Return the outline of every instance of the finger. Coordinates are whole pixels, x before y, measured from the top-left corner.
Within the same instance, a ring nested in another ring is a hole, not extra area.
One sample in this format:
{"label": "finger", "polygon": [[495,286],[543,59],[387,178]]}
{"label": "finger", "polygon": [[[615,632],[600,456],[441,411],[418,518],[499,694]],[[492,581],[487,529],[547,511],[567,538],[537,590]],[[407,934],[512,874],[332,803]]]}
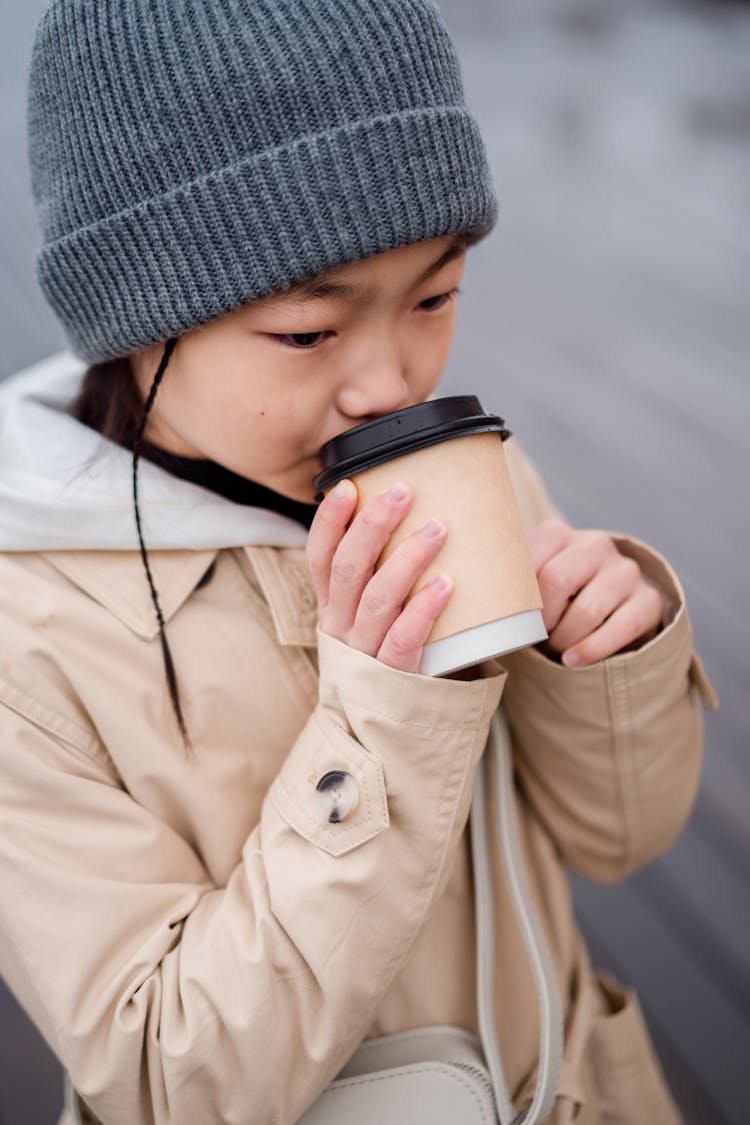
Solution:
{"label": "finger", "polygon": [[421,529],[408,537],[373,576],[364,588],[352,629],[347,638],[347,644],[373,656],[378,652],[387,632],[400,612],[409,593],[427,566],[435,557],[445,541],[448,529],[439,520],[431,520]]}
{"label": "finger", "polygon": [[420,589],[410,601],[388,631],[377,653],[378,660],[394,668],[409,672],[418,672],[423,648],[437,618],[449,600],[453,589],[453,582],[449,575],[440,574],[430,583]]}
{"label": "finger", "polygon": [[527,538],[534,567],[537,574],[548,561],[571,543],[575,534],[573,529],[562,520],[546,520],[528,533]]}
{"label": "finger", "polygon": [[655,588],[644,582],[602,625],[583,641],[563,653],[562,661],[567,667],[589,665],[613,655],[657,627],[660,622],[662,613],[662,597]]}
{"label": "finger", "polygon": [[305,549],[306,557],[319,607],[324,607],[328,601],[328,597],[332,559],[355,508],[358,494],[353,481],[346,479],[340,482],[326,496],[320,504],[310,527]]}
{"label": "finger", "polygon": [[552,651],[561,653],[582,641],[593,632],[624,602],[634,593],[641,579],[640,569],[635,561],[618,553],[598,571],[569,604],[557,625],[550,634],[547,644]]}
{"label": "finger", "polygon": [[567,608],[570,601],[594,576],[608,557],[614,556],[616,549],[613,542],[604,532],[578,532],[570,545],[552,557],[541,569],[537,576],[543,603],[542,612],[545,626],[549,635],[555,629]]}
{"label": "finger", "polygon": [[327,608],[324,617],[324,631],[343,640],[352,627],[363,590],[373,574],[376,563],[394,529],[407,513],[412,501],[412,492],[406,485],[394,484],[391,488],[370,500],[357,514],[335,551],[331,563]]}

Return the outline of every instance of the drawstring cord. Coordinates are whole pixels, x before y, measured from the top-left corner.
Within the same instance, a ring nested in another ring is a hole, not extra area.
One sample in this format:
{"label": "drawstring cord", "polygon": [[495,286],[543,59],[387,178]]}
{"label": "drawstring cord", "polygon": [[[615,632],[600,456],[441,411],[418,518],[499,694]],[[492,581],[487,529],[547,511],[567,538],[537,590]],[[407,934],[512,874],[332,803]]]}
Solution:
{"label": "drawstring cord", "polygon": [[189,747],[190,743],[180,701],[178,685],[173,660],[166,636],[164,620],[151,570],[142,532],[138,491],[138,466],[141,455],[146,424],[158,390],[177,341],[177,337],[171,337],[166,343],[162,357],[145,403],[133,445],[132,472],[133,496],[136,526],[141,555],[149,587],[151,598],[155,608],[162,651],[169,692],[178,725],[185,745]]}

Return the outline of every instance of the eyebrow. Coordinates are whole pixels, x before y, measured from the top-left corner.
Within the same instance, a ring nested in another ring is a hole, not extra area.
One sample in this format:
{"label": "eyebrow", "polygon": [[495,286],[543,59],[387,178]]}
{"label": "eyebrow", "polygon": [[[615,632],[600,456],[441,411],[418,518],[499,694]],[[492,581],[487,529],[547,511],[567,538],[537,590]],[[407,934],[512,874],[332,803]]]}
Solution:
{"label": "eyebrow", "polygon": [[[313,277],[307,281],[291,287],[287,292],[288,295],[303,302],[336,298],[352,301],[359,299],[362,295],[362,290],[356,286],[344,282],[328,281],[321,277]],[[414,284],[415,289],[438,273],[449,263],[464,253],[467,248],[467,242],[463,237],[457,237],[433,264],[427,267]]]}

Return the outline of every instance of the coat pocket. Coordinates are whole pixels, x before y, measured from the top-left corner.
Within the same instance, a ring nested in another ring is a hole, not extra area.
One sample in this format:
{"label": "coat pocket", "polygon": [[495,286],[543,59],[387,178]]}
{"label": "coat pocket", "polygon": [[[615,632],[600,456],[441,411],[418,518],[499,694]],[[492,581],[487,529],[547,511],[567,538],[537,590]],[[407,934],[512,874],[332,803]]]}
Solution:
{"label": "coat pocket", "polygon": [[597,971],[594,975],[594,983],[603,1000],[603,1010],[594,1019],[587,1050],[594,1089],[593,1095],[598,1111],[597,1121],[603,1125],[681,1125],[682,1120],[671,1097],[658,1060],[653,1049],[635,991],[621,987],[612,976]]}

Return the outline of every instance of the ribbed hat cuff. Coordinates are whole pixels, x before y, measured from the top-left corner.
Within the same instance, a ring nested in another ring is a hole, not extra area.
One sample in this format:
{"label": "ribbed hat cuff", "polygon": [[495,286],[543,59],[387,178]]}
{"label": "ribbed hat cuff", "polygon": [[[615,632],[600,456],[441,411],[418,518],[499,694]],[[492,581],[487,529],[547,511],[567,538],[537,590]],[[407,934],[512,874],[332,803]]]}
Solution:
{"label": "ribbed hat cuff", "polygon": [[74,351],[90,364],[121,356],[189,329],[240,306],[328,269],[404,245],[465,230],[489,230],[495,221],[497,206],[477,124],[463,107],[448,106],[381,116],[302,138],[293,143],[254,155],[47,245],[37,257],[38,282],[63,323]]}

